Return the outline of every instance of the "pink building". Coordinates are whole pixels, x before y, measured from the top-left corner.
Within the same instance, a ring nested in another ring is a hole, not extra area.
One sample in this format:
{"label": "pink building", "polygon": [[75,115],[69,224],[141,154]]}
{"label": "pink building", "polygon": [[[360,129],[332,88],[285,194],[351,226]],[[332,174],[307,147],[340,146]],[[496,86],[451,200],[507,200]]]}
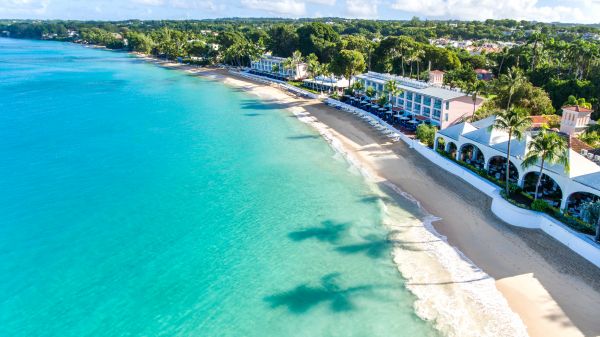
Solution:
{"label": "pink building", "polygon": [[[371,87],[376,90],[378,97],[385,95],[384,84],[390,80],[395,80],[402,92],[399,96],[391,98],[394,106],[406,112],[414,115],[423,117],[441,129],[445,129],[449,126],[462,122],[469,117],[483,104],[484,100],[478,97],[474,103],[471,96],[458,89],[452,89],[445,87],[390,74],[384,74],[372,72],[355,76],[356,80],[361,81],[365,89]],[[443,72],[431,72],[435,75],[441,75],[443,80]]]}

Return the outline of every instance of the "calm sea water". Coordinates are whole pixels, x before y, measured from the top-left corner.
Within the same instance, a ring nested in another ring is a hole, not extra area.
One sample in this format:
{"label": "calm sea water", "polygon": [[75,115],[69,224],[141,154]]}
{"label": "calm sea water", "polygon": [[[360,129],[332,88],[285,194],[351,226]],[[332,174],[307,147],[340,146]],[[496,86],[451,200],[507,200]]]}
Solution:
{"label": "calm sea water", "polygon": [[381,222],[382,212],[366,184],[315,132],[275,105],[269,105],[227,86],[146,64],[127,55],[58,43],[0,39],[0,336],[435,336],[436,332],[412,312],[414,299],[406,289],[385,245],[386,231]]}

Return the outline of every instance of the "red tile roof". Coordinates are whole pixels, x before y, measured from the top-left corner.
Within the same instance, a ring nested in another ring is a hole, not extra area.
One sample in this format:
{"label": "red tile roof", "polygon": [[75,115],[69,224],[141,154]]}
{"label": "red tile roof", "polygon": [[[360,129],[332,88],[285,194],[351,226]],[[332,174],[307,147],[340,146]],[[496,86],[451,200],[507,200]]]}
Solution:
{"label": "red tile roof", "polygon": [[445,74],[445,72],[443,71],[437,70],[434,70],[430,71],[430,73],[439,74]]}
{"label": "red tile roof", "polygon": [[489,70],[483,69],[475,69],[474,71],[479,74],[485,74],[492,73]]}
{"label": "red tile roof", "polygon": [[584,149],[588,151],[590,151],[594,150],[593,147],[592,147],[584,142],[573,136],[569,136],[569,147],[574,151],[581,154],[581,150]]}
{"label": "red tile roof", "polygon": [[538,127],[544,124],[546,124],[548,123],[548,119],[544,116],[530,116],[532,124],[532,127]]}
{"label": "red tile roof", "polygon": [[580,112],[588,113],[592,113],[593,111],[593,110],[586,108],[582,107],[575,105],[577,106],[563,106],[562,109],[565,110],[570,110]]}

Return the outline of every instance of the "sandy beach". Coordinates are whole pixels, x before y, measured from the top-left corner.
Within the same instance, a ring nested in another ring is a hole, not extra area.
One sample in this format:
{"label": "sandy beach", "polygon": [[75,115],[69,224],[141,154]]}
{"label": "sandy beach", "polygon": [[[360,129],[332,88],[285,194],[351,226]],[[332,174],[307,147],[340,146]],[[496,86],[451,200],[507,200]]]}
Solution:
{"label": "sandy beach", "polygon": [[[600,307],[600,270],[567,248],[540,231],[518,228],[505,224],[491,213],[489,198],[465,182],[449,174],[418,154],[402,142],[393,142],[352,114],[330,108],[317,100],[299,99],[274,87],[260,84],[231,74],[225,70],[197,68],[145,59],[166,67],[179,68],[193,74],[214,79],[247,91],[279,107],[290,111],[315,127],[334,146],[339,148],[381,191],[379,198],[384,201],[390,214],[391,242],[411,242],[423,249],[402,249],[401,244],[394,251],[394,258],[407,281],[407,287],[417,296],[416,311],[422,317],[436,322],[436,327],[448,335],[461,336],[473,335],[514,336],[523,333],[519,324],[524,323],[530,336],[600,336],[600,325],[597,318]],[[394,224],[395,205],[413,199],[430,218],[433,227],[418,221],[411,226]],[[468,311],[468,315],[461,315],[460,310]]]}

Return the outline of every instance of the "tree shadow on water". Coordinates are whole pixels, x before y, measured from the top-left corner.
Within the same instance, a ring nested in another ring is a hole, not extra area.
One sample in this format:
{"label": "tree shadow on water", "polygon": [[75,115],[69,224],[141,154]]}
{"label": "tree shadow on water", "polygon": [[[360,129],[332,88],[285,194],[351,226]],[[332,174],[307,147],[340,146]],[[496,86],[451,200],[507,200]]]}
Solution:
{"label": "tree shadow on water", "polygon": [[346,230],[350,224],[346,223],[336,223],[330,220],[322,221],[322,226],[318,227],[312,227],[297,231],[292,232],[288,234],[289,238],[295,241],[302,241],[313,238],[323,242],[327,242],[334,243],[338,241]]}
{"label": "tree shadow on water", "polygon": [[316,135],[298,135],[296,136],[291,136],[287,137],[288,139],[295,140],[312,139],[316,139],[320,137]]}
{"label": "tree shadow on water", "polygon": [[319,286],[312,286],[308,284],[302,284],[290,290],[265,297],[264,300],[269,303],[271,308],[276,308],[284,306],[291,312],[301,314],[306,312],[320,304],[325,303],[329,303],[329,308],[334,312],[344,312],[354,310],[355,307],[350,298],[357,294],[368,292],[374,288],[369,285],[364,285],[344,288],[339,285],[337,281],[338,273],[331,273],[321,278]]}
{"label": "tree shadow on water", "polygon": [[369,257],[374,258],[380,258],[387,255],[392,247],[398,247],[405,250],[414,251],[423,251],[427,249],[418,247],[419,244],[426,244],[435,241],[428,241],[418,242],[397,240],[397,239],[382,238],[376,235],[369,235],[364,238],[366,242],[341,246],[334,249],[337,251],[344,254],[364,254]]}
{"label": "tree shadow on water", "polygon": [[374,258],[379,258],[384,256],[389,250],[391,246],[391,242],[386,239],[381,239],[375,235],[371,235],[364,238],[368,241],[365,242],[337,247],[335,250],[342,253],[347,254],[356,254],[363,253],[368,256]]}

